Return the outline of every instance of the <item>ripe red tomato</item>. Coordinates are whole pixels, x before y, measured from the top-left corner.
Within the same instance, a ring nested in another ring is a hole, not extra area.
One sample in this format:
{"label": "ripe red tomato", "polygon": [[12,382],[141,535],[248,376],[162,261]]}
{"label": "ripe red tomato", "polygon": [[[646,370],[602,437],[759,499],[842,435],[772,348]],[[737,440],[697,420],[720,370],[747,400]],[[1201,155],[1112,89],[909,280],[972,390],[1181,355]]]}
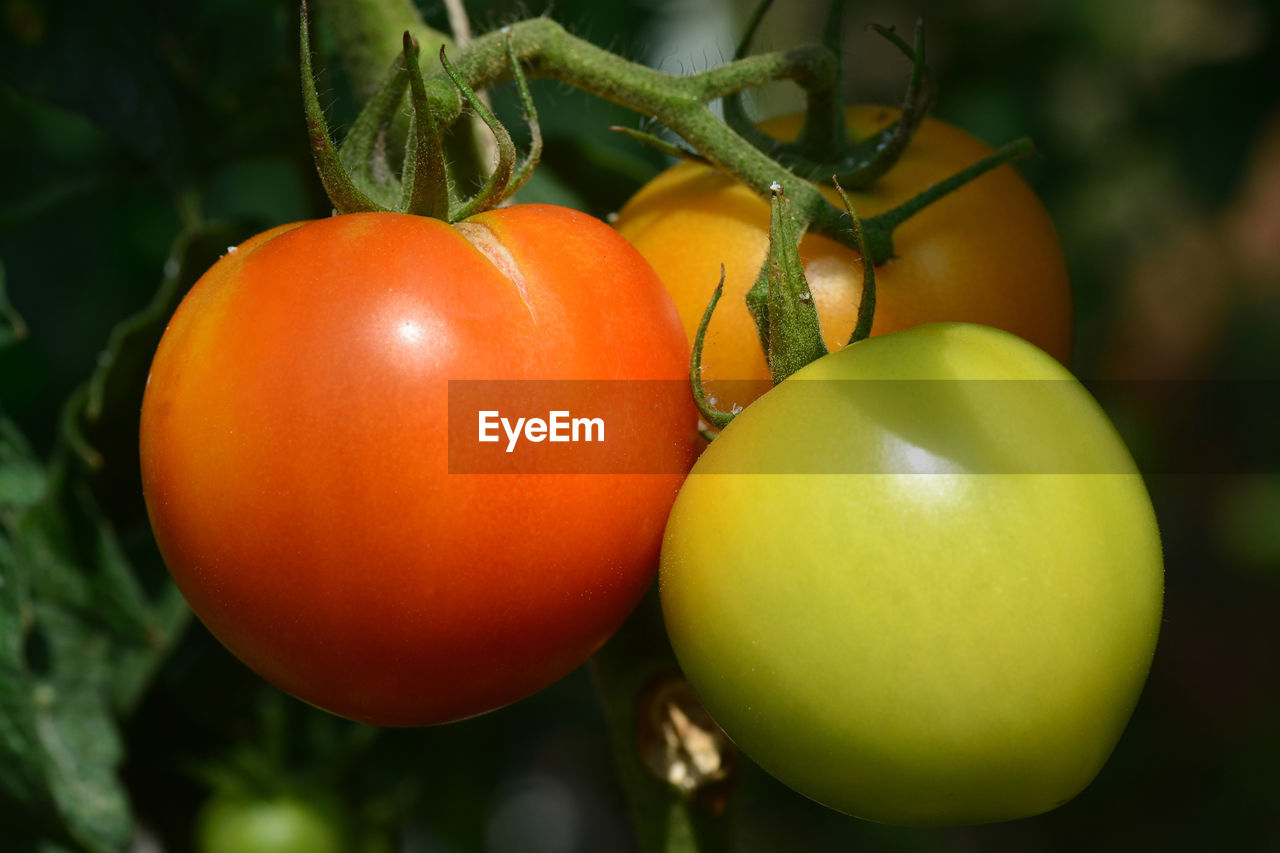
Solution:
{"label": "ripe red tomato", "polygon": [[[524,697],[563,676],[588,658],[622,622],[652,580],[667,512],[696,449],[696,416],[687,395],[687,343],[673,306],[650,267],[614,230],[583,213],[529,204],[486,212],[457,225],[401,214],[359,214],[283,226],[256,236],[222,258],[193,288],[171,320],[154,360],[141,415],[142,482],[157,541],[174,578],[201,620],[239,658],[284,691],[343,716],[380,725],[426,725],[475,715]],[[661,407],[609,416],[609,439],[644,455],[626,473],[450,474],[447,426],[449,379],[663,380]]]}
{"label": "ripe red tomato", "polygon": [[[938,321],[967,321],[1001,328],[1033,342],[1066,365],[1070,360],[1073,330],[1072,305],[1065,261],[1053,224],[1040,201],[1012,167],[1003,165],[915,214],[894,232],[895,256],[876,268],[877,296],[873,336]],[[672,295],[691,339],[725,264],[725,293],[709,325],[703,355],[704,379],[710,392],[744,393],[743,387],[721,388],[719,382],[770,378],[754,325],[743,300],[763,263],[768,247],[769,205],[731,177],[704,165],[685,162],[657,176],[622,208],[615,226],[648,258]],[[865,191],[849,193],[856,210],[864,219],[891,208],[991,153],[984,143],[939,119],[925,118],[898,164]],[[801,241],[800,254],[829,349],[846,345],[855,326],[862,285],[862,262],[856,251],[812,232]],[[856,105],[845,110],[852,137],[867,137],[899,116],[898,109]],[[799,132],[801,116],[790,116],[763,124],[762,129],[783,140]],[[839,196],[828,188],[828,198],[841,207]]]}

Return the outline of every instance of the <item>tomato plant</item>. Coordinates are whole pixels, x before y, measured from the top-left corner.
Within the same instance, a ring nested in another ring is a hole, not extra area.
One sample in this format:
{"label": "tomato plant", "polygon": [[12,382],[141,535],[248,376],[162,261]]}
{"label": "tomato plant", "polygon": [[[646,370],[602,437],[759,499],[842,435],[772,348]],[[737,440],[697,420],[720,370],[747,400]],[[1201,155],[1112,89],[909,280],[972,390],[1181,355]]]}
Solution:
{"label": "tomato plant", "polygon": [[694,467],[672,511],[662,552],[661,597],[668,630],[682,667],[708,709],[747,755],[785,783],[823,804],[870,820],[907,824],[975,823],[1024,817],[1049,810],[1076,795],[1103,766],[1136,703],[1152,657],[1162,605],[1162,547],[1146,488],[1119,436],[1089,394],[1052,358],[1013,335],[973,324],[935,324],[863,341],[813,362],[748,406],[712,443]]}
{"label": "tomato plant", "polygon": [[172,318],[152,365],[141,420],[142,477],[148,510],[164,560],[198,617],[228,648],[262,676],[301,699],[352,719],[385,725],[428,724],[475,715],[528,695],[571,671],[598,648],[636,604],[653,576],[665,518],[694,450],[695,412],[680,381],[670,381],[660,410],[611,413],[609,440],[645,456],[635,467],[656,473],[450,474],[447,417],[449,380],[682,380],[687,374],[687,345],[674,310],[649,266],[614,230],[585,214],[541,204],[486,211],[458,225],[394,213],[355,214],[270,229],[226,255],[195,285]]}
{"label": "tomato plant", "polygon": [[[968,321],[1002,328],[1027,339],[1067,364],[1072,350],[1072,304],[1065,262],[1054,227],[1039,199],[1011,166],[1003,166],[956,190],[907,219],[894,233],[895,256],[877,268],[878,294],[873,336],[937,321]],[[682,163],[654,178],[622,208],[615,225],[652,264],[675,301],[688,335],[693,336],[724,263],[724,297],[709,325],[703,357],[704,377],[710,391],[721,381],[768,379],[754,323],[743,301],[766,256],[769,228],[769,204],[732,177],[699,163]],[[856,210],[864,219],[892,208],[991,153],[991,148],[963,131],[935,118],[925,118],[896,166],[865,191],[849,193]],[[862,284],[861,261],[856,251],[813,232],[804,237],[799,250],[829,348],[846,344],[855,325]],[[900,112],[890,107],[853,106],[845,114],[852,136],[865,137],[887,126]],[[766,123],[762,129],[783,140],[795,137],[803,120],[798,114]],[[839,206],[839,197],[828,188],[828,197]]]}

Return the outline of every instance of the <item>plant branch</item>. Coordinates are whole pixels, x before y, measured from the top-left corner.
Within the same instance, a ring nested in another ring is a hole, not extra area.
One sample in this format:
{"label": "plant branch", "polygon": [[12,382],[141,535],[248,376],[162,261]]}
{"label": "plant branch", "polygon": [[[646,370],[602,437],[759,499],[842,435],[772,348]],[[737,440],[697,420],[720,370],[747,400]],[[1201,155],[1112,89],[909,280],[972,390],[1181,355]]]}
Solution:
{"label": "plant branch", "polygon": [[[711,113],[709,102],[741,90],[775,80],[790,79],[805,88],[833,86],[838,64],[828,49],[817,44],[749,57],[694,75],[682,76],[661,72],[627,60],[569,34],[556,22],[543,18],[523,21],[474,39],[455,59],[458,75],[474,88],[488,87],[511,78],[510,50],[529,77],[550,77],[616,103],[662,123],[688,142],[713,165],[735,176],[763,198],[769,198],[773,184],[783,185],[799,218],[812,222],[835,239],[850,239],[840,220],[844,213],[831,205],[817,188],[798,177],[745,140]],[[434,112],[444,124],[455,120],[463,107],[456,86],[441,73],[429,77],[426,90]]]}
{"label": "plant branch", "polygon": [[[576,37],[548,17],[522,21],[475,38],[455,55],[457,77],[475,90],[510,80],[517,62],[528,77],[549,77],[616,103],[663,124],[686,141],[709,163],[735,177],[763,199],[770,199],[775,184],[785,190],[796,221],[853,249],[860,248],[843,210],[831,204],[815,185],[769,156],[715,116],[708,103],[774,80],[790,79],[810,93],[837,88],[840,63],[828,46],[810,45],[742,58],[694,75],[684,76],[661,72],[623,58]],[[932,201],[1003,162],[1026,153],[1028,144],[1021,140],[893,210],[864,221],[862,231],[874,265],[893,256],[892,229]],[[421,93],[442,128],[455,123],[465,106],[458,87],[442,70],[426,75]],[[922,41],[918,32],[916,47],[908,51],[915,66],[907,100],[908,104],[927,103]],[[919,116],[904,116],[903,123],[913,124]]]}

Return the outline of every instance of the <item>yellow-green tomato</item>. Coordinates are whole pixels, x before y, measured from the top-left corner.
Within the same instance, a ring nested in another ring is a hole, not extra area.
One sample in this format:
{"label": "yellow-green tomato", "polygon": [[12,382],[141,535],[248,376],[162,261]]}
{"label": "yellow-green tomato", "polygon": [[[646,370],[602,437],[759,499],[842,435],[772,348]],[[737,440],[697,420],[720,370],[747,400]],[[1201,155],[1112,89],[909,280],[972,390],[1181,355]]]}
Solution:
{"label": "yellow-green tomato", "polygon": [[791,788],[835,809],[873,821],[910,825],[958,825],[1013,819],[1042,813],[1071,799],[1095,777],[1116,744],[1143,687],[1155,646],[1162,605],[1163,569],[1159,536],[1149,496],[1124,444],[1096,402],[1057,361],[1018,337],[982,325],[932,324],[863,341],[808,365],[746,408],[707,448],[680,492],[666,530],[661,565],[661,597],[670,638],[684,671],[712,715],[748,756]]}

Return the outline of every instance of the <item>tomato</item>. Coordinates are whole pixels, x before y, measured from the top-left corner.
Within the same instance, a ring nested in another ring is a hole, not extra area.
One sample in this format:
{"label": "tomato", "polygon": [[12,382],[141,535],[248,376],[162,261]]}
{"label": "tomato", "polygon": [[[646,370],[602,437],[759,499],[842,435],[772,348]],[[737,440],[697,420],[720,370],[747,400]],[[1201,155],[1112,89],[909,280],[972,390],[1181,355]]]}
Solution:
{"label": "tomato", "polygon": [[[586,660],[622,622],[653,578],[666,515],[696,450],[696,415],[687,392],[688,346],[672,304],[649,266],[614,230],[585,214],[549,205],[493,209],[456,226],[401,214],[359,214],[279,227],[251,239],[222,258],[191,290],[171,320],[153,361],[141,417],[142,479],[153,530],[172,575],[201,621],[241,660],[284,691],[342,716],[379,725],[422,725],[467,717],[510,703],[553,682]],[[449,382],[465,380],[663,380],[659,407],[609,413],[609,441],[635,452],[634,473],[450,473]]]}
{"label": "tomato", "polygon": [[1160,540],[1149,497],[1125,446],[1094,400],[1055,360],[1012,334],[972,324],[934,324],[866,340],[815,361],[762,396],[727,426],[696,463],[672,510],[661,557],[660,590],[669,635],[681,665],[708,710],[746,754],[790,787],[834,809],[879,822],[926,825],[982,823],[1034,815],[1063,803],[1088,785],[1110,754],[1137,700],[1152,658],[1161,616],[1163,572]]}
{"label": "tomato", "polygon": [[196,842],[199,853],[344,853],[347,849],[345,833],[341,822],[315,802],[289,795],[262,798],[228,795],[216,795],[202,807],[196,822]]}
{"label": "tomato", "polygon": [[[937,321],[967,321],[1004,328],[1036,344],[1066,365],[1070,359],[1073,333],[1072,304],[1065,260],[1052,223],[1040,201],[1011,165],[987,173],[914,215],[894,232],[895,256],[876,268],[877,298],[872,335],[883,334]],[[719,381],[768,380],[769,374],[745,297],[763,262],[768,248],[769,204],[729,176],[701,164],[683,163],[654,178],[621,209],[615,225],[652,264],[673,297],[691,340],[724,264],[725,291],[709,326],[703,354],[704,378],[709,392],[740,396],[753,393],[740,386],[721,386]],[[891,208],[992,152],[983,142],[942,121],[926,117],[898,164],[867,190],[849,194],[856,211],[865,218]],[[810,233],[801,241],[800,254],[829,349],[845,346],[854,329],[863,281],[859,254],[826,237]],[[845,111],[852,136],[865,137],[889,124],[900,112],[888,107],[856,106]],[[790,116],[761,126],[780,139],[794,138],[802,117]],[[828,189],[833,204],[843,207],[838,195]]]}

